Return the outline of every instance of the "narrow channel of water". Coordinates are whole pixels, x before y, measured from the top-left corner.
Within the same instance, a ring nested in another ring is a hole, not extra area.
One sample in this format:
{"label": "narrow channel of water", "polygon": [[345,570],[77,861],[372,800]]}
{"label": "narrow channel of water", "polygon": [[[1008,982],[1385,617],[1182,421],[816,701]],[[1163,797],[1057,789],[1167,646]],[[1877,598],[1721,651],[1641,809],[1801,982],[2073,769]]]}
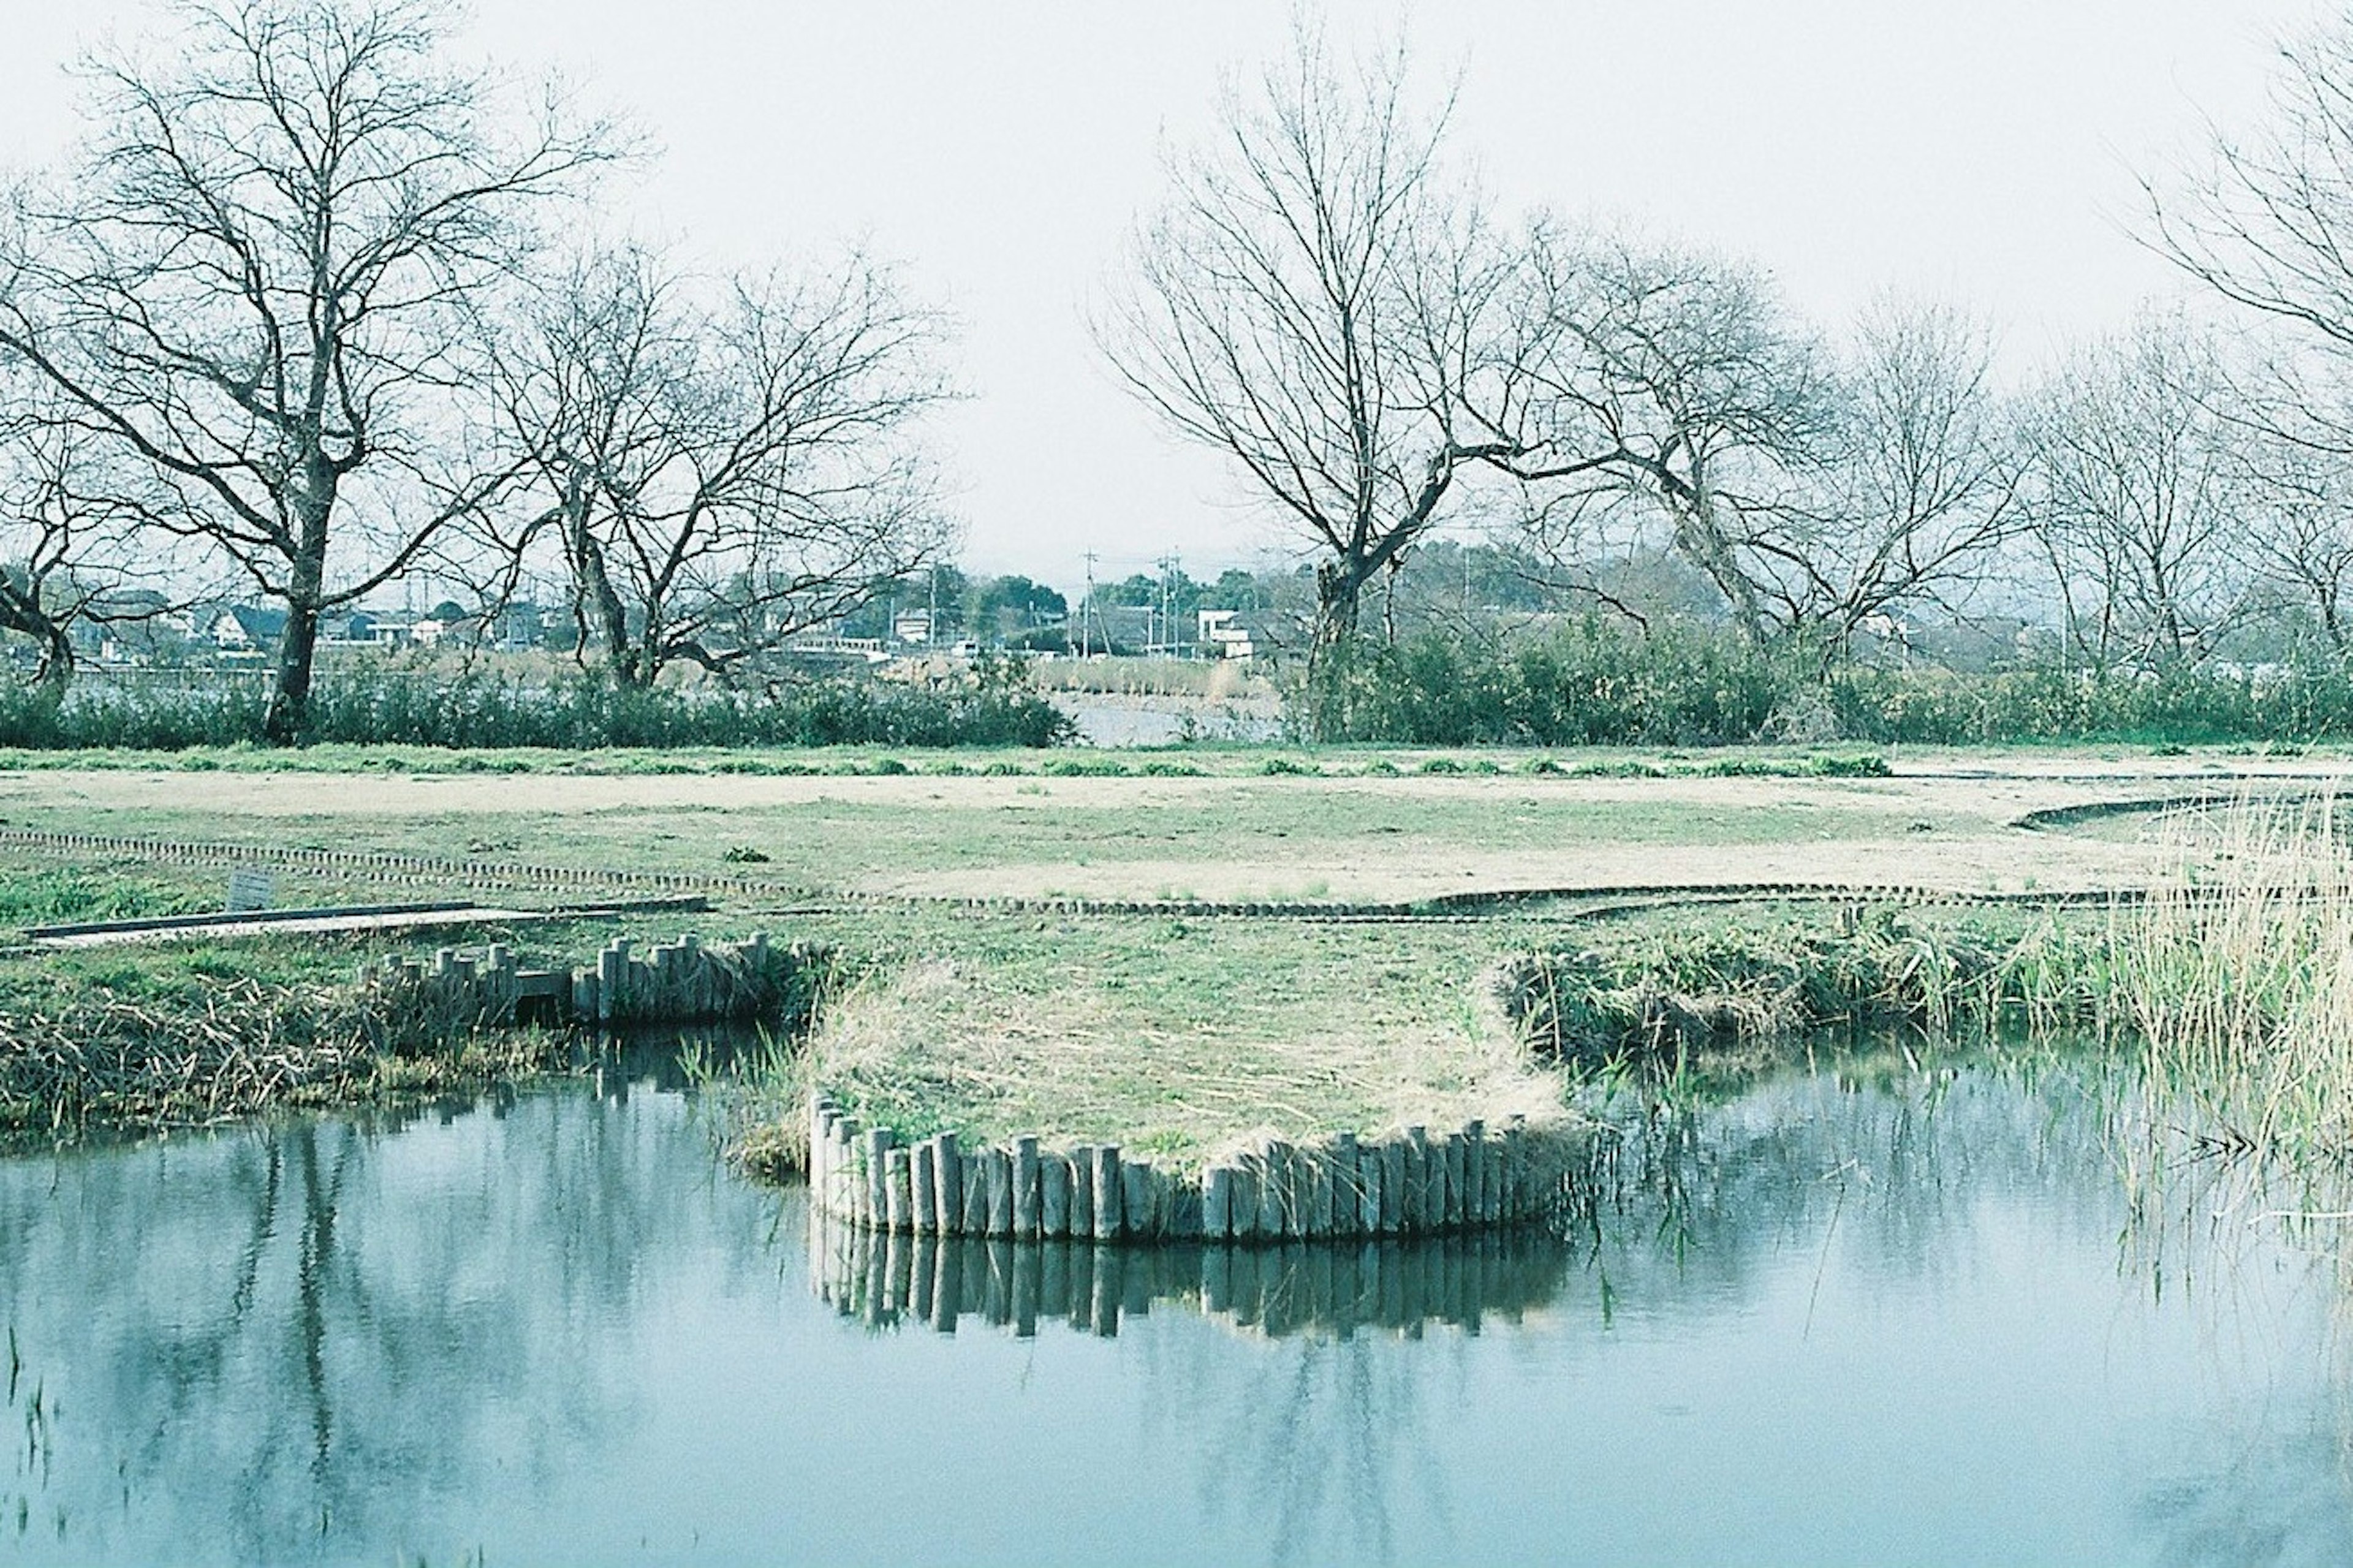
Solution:
{"label": "narrow channel of water", "polygon": [[2347,1279],[2328,1251],[2193,1190],[2194,1172],[2134,1199],[2097,1072],[1940,1071],[1806,1069],[1637,1138],[1587,1234],[1422,1247],[1119,1255],[1048,1248],[871,1247],[811,1227],[804,1205],[728,1175],[681,1090],[612,1078],[398,1119],[321,1121],[0,1163],[0,1327],[8,1333],[0,1563],[1288,1562],[2339,1563],[2353,1555],[2353,1406],[2337,1330]]}

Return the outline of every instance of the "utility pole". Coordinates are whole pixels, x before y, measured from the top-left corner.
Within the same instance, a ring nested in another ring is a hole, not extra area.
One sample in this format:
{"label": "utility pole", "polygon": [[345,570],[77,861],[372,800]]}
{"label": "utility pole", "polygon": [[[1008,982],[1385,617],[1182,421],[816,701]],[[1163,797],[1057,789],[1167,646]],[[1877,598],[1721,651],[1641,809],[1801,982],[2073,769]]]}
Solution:
{"label": "utility pole", "polygon": [[1098,556],[1096,552],[1090,551],[1083,553],[1085,568],[1086,591],[1080,608],[1080,657],[1086,658],[1089,651],[1087,619],[1093,611],[1095,583],[1094,570]]}

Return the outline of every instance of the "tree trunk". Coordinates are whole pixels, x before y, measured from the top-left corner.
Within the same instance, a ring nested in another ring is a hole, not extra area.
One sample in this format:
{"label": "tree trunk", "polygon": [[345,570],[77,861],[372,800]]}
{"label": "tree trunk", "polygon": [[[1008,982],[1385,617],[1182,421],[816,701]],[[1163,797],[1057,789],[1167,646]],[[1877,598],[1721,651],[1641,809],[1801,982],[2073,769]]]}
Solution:
{"label": "tree trunk", "polygon": [[314,593],[308,601],[290,601],[276,671],[276,678],[263,721],[264,738],[273,745],[295,744],[306,727],[315,655],[319,614]]}
{"label": "tree trunk", "polygon": [[62,699],[76,672],[76,656],[68,628],[45,617],[44,649],[35,675],[36,684],[52,698]]}
{"label": "tree trunk", "polygon": [[567,542],[575,575],[575,593],[602,634],[605,644],[604,665],[610,679],[617,685],[640,685],[640,662],[629,642],[626,608],[613,586],[601,545],[589,524],[588,507],[582,479],[576,471],[568,478],[565,502]]}
{"label": "tree trunk", "polygon": [[1319,741],[1343,740],[1348,731],[1349,701],[1348,685],[1356,645],[1363,576],[1348,563],[1326,561],[1317,567],[1318,611],[1311,644],[1307,680],[1309,725],[1313,738]]}

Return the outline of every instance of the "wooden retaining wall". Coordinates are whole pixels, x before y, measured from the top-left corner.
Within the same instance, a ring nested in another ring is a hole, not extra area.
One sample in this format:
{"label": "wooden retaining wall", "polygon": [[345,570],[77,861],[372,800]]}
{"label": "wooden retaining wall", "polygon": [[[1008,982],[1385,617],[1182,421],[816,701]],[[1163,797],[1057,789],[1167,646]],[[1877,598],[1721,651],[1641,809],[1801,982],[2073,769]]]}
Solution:
{"label": "wooden retaining wall", "polygon": [[1394,1138],[1362,1143],[1349,1133],[1299,1145],[1276,1140],[1184,1180],[1107,1144],[1047,1152],[1031,1137],[1003,1146],[964,1150],[953,1133],[904,1144],[890,1128],[864,1127],[822,1095],[812,1097],[808,1111],[810,1202],[817,1211],[850,1227],[902,1235],[1111,1243],[1201,1240],[1255,1244],[1432,1236],[1507,1226],[1552,1216],[1570,1197],[1570,1173],[1584,1143],[1575,1133],[1527,1128],[1519,1117],[1492,1133],[1480,1121],[1436,1136],[1417,1126]]}
{"label": "wooden retaining wall", "polygon": [[1176,1302],[1236,1329],[1270,1337],[1310,1334],[1346,1340],[1361,1331],[1413,1336],[1436,1324],[1477,1332],[1487,1321],[1513,1321],[1558,1298],[1573,1263],[1573,1253],[1530,1228],[1475,1231],[1438,1237],[1264,1246],[1176,1241],[1149,1247],[1109,1247],[1071,1240],[1024,1242],[889,1233],[847,1224],[812,1212],[808,1252],[812,1291],[841,1314],[877,1326],[923,1324],[948,1334],[971,1319],[1028,1338],[1048,1322],[1104,1336],[1116,1335],[1123,1321]]}
{"label": "wooden retaining wall", "polygon": [[395,956],[360,966],[359,986],[394,1023],[438,1030],[510,1027],[522,1023],[609,1027],[657,1022],[719,1022],[771,1016],[807,986],[808,972],[827,960],[826,951],[797,942],[780,947],[756,933],[742,942],[702,943],[692,934],[636,952],[628,938],[611,941],[590,964],[566,968],[523,968],[504,943],[474,951],[442,947],[427,961]]}

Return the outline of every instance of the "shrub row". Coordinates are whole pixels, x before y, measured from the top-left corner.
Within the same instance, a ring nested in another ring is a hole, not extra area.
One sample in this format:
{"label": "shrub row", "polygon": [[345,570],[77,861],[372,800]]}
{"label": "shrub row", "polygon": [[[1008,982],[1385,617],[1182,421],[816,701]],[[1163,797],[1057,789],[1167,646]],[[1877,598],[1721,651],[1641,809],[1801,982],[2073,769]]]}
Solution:
{"label": "shrub row", "polygon": [[1647,633],[1592,619],[1513,640],[1436,632],[1363,654],[1344,676],[1345,739],[1408,744],[1703,745],[1759,741],[1961,744],[2053,741],[2114,741],[2159,744],[2353,738],[2353,679],[2337,668],[2211,668],[2159,673],[2032,668],[1975,675],[1923,667],[1823,666],[1802,653],[1757,647],[1728,635],[1680,626]]}
{"label": "shrub row", "polygon": [[[1052,745],[1069,738],[1070,721],[1046,699],[1002,679],[926,689],[844,679],[796,684],[759,692],[623,689],[576,677],[530,679],[492,672],[451,673],[360,668],[336,671],[314,686],[302,738],[306,742],[456,747],[627,748],[877,744],[917,747]],[[268,687],[264,678],[227,672],[200,683],[79,680],[63,699],[30,689],[0,692],[0,747],[163,749],[260,742]]]}

